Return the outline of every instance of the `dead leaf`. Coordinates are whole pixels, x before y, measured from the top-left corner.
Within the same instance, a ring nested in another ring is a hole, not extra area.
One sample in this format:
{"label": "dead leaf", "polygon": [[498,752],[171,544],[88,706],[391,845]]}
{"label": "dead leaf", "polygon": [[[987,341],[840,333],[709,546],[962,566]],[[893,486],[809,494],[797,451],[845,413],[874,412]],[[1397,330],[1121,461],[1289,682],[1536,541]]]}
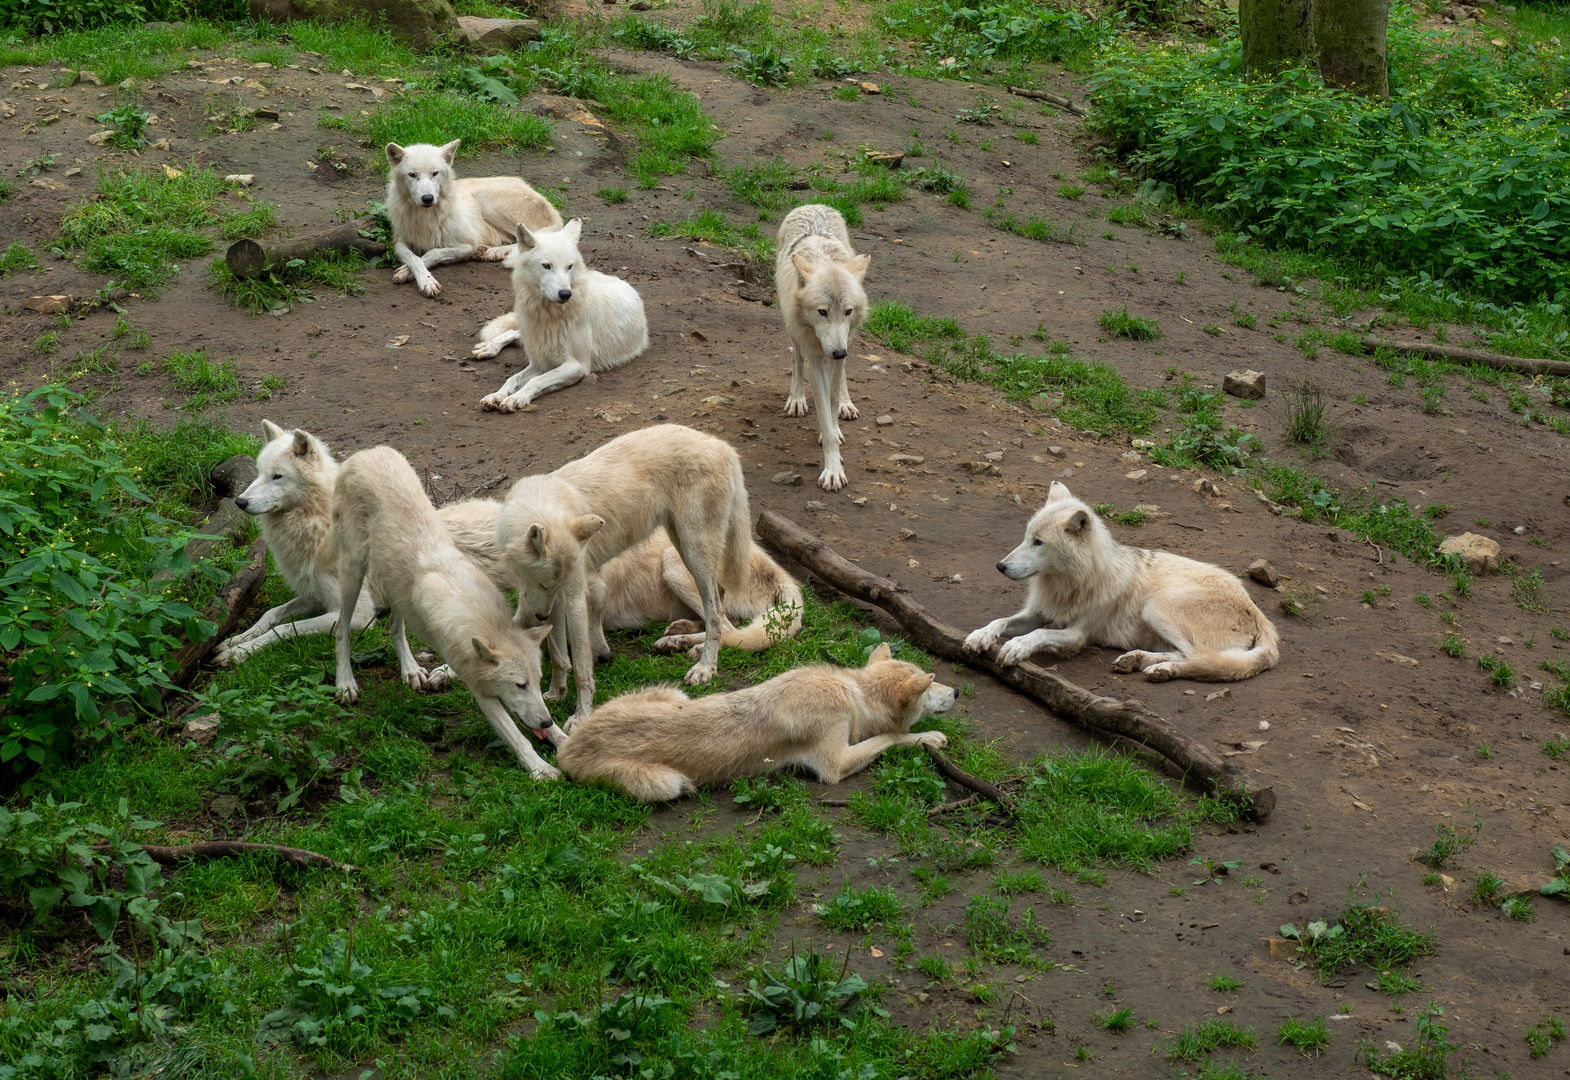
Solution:
{"label": "dead leaf", "polygon": [[1403,664],[1418,665],[1418,660],[1401,654],[1390,652],[1376,652],[1375,656],[1396,664]]}
{"label": "dead leaf", "polygon": [[881,950],[873,946],[869,951],[872,957],[881,957],[885,955]]}
{"label": "dead leaf", "polygon": [[164,164],[163,169],[168,179],[176,179],[183,175],[183,171],[169,164]]}
{"label": "dead leaf", "polygon": [[1353,803],[1354,807],[1366,811],[1372,812],[1373,808],[1370,806],[1358,800],[1354,800]]}
{"label": "dead leaf", "polygon": [[410,335],[405,334],[397,337],[387,343],[387,348],[400,348],[406,344],[410,339]]}

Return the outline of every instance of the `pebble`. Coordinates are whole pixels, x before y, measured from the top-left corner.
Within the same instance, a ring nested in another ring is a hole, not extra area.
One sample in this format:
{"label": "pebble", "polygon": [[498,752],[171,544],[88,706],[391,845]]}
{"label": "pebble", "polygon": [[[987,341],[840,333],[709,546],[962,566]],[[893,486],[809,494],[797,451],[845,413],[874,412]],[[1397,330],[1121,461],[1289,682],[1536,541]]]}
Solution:
{"label": "pebble", "polygon": [[1270,723],[1267,721],[1260,721],[1258,724],[1258,731],[1268,731],[1270,728]]}
{"label": "pebble", "polygon": [[1139,481],[1145,479],[1148,474],[1148,470],[1140,469],[1125,474],[1126,479],[1134,481]]}
{"label": "pebble", "polygon": [[875,422],[879,426],[889,426],[893,424],[895,419],[890,415],[886,414],[877,417]]}
{"label": "pebble", "polygon": [[900,453],[891,455],[889,459],[892,463],[903,465],[919,465],[923,464],[925,460],[924,456]]}
{"label": "pebble", "polygon": [[1217,700],[1226,697],[1230,695],[1230,689],[1222,689],[1210,693],[1206,695],[1207,702]]}
{"label": "pebble", "polygon": [[806,504],[806,509],[810,511],[822,511],[827,509],[826,504],[817,500],[809,500]]}
{"label": "pebble", "polygon": [[802,481],[802,474],[788,471],[782,471],[774,475],[771,479],[772,483],[784,486],[792,486],[799,485]]}
{"label": "pebble", "polygon": [[1049,454],[1055,457],[1060,457],[1064,456],[1064,449],[1060,446],[1053,445],[1046,448]]}

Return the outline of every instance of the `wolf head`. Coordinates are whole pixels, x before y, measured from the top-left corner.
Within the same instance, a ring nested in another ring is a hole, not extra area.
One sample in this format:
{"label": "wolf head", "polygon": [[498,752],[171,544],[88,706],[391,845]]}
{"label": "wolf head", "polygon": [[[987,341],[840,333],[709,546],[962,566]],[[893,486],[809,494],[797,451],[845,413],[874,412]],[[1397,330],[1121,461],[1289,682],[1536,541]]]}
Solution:
{"label": "wolf head", "polygon": [[868,304],[862,281],[870,262],[870,255],[859,255],[844,263],[798,254],[791,257],[797,274],[796,315],[814,330],[824,354],[840,361],[846,357],[849,345],[865,317]]}
{"label": "wolf head", "polygon": [[954,688],[935,682],[935,676],[910,663],[894,660],[888,643],[883,643],[872,650],[866,665],[863,686],[870,705],[871,720],[867,730],[859,733],[856,741],[878,734],[908,731],[912,725],[926,715],[948,711],[958,698]]}
{"label": "wolf head", "polygon": [[528,629],[511,627],[501,639],[486,643],[476,636],[470,643],[474,653],[471,662],[465,665],[467,683],[474,694],[498,698],[511,713],[542,738],[554,724],[541,693],[541,646],[552,628],[549,624]]}
{"label": "wolf head", "polygon": [[573,298],[575,286],[585,268],[578,245],[582,230],[582,220],[574,218],[558,229],[532,231],[520,222],[515,226],[516,252],[507,260],[512,269],[515,294],[534,296],[546,301],[565,304]]}
{"label": "wolf head", "polygon": [[330,499],[337,465],[325,443],[303,430],[286,431],[265,418],[262,423],[267,442],[257,457],[258,476],[235,500],[235,506],[252,516],[292,510],[311,502]]}
{"label": "wolf head", "polygon": [[417,144],[406,147],[393,143],[386,144],[385,151],[390,168],[389,182],[402,190],[411,204],[423,207],[436,207],[456,178],[453,167],[454,157],[461,140],[454,140],[444,145]]}
{"label": "wolf head", "polygon": [[999,571],[1012,580],[1023,580],[1038,575],[1075,575],[1092,565],[1099,549],[1113,541],[1099,517],[1087,505],[1073,496],[1065,485],[1055,481],[1050,487],[1047,501],[1028,523],[1023,542],[995,565]]}
{"label": "wolf head", "polygon": [[542,621],[550,616],[561,589],[583,564],[587,541],[605,525],[604,519],[591,514],[574,517],[564,516],[553,521],[536,521],[529,523],[520,536],[506,546],[502,556],[517,582],[519,598],[517,619],[521,626]]}

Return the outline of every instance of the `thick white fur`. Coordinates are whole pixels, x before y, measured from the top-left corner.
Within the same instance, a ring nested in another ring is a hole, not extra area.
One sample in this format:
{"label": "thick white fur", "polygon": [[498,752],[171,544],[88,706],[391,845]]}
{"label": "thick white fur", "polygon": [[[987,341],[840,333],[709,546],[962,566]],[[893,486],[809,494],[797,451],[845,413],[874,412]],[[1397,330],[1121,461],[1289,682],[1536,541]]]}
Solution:
{"label": "thick white fur", "polygon": [[[655,652],[687,652],[690,659],[699,660],[706,637],[701,621],[702,602],[693,579],[664,529],[658,529],[648,539],[606,563],[591,581],[588,601],[593,648],[600,663],[611,658],[604,630],[640,629],[655,620],[669,622],[665,635],[653,643]],[[748,579],[742,582],[720,580],[722,621],[721,646],[756,652],[799,633],[802,625],[803,599],[800,585],[760,548],[753,546]],[[732,623],[749,621],[739,628]]]}
{"label": "thick white fur", "polygon": [[391,142],[384,148],[389,165],[386,205],[394,241],[394,252],[403,265],[393,274],[395,284],[414,280],[422,294],[433,297],[441,293],[441,286],[430,272],[430,267],[475,258],[500,261],[512,251],[514,230],[520,221],[534,228],[560,228],[561,219],[554,206],[519,177],[457,178],[452,164],[460,139],[443,145],[417,144],[406,147]]}
{"label": "thick white fur", "polygon": [[862,282],[871,257],[854,253],[843,217],[831,206],[811,204],[794,208],[783,220],[777,236],[775,279],[779,302],[793,349],[793,376],[784,414],[794,416],[807,416],[806,377],[810,375],[813,398],[817,411],[825,464],[818,482],[827,491],[839,491],[847,482],[841,459],[839,419],[856,419],[859,415],[848,390],[845,372],[846,355],[865,317],[868,304]]}
{"label": "thick white fur", "polygon": [[[253,626],[223,642],[215,653],[215,662],[225,666],[243,662],[258,650],[278,640],[305,635],[331,632],[338,619],[339,584],[330,545],[331,501],[339,466],[325,442],[302,430],[287,431],[265,419],[262,426],[268,441],[258,456],[258,477],[235,499],[238,508],[258,518],[259,527],[275,565],[296,594],[295,598],[264,613]],[[512,587],[494,544],[494,522],[501,505],[498,501],[476,499],[447,505],[439,513],[460,549],[479,562],[502,591]],[[351,621],[351,630],[364,629],[385,606],[373,579],[362,592]]]}
{"label": "thick white fur", "polygon": [[587,268],[578,246],[582,229],[581,219],[574,219],[557,230],[532,230],[520,222],[516,229],[516,250],[506,258],[512,273],[515,309],[490,321],[482,329],[472,355],[481,358],[494,357],[509,344],[520,343],[528,366],[506,380],[499,390],[481,400],[482,407],[511,413],[541,396],[577,383],[591,372],[603,372],[629,362],[648,347],[647,325],[641,298],[628,281]]}
{"label": "thick white fur", "polygon": [[822,665],[797,668],[751,688],[690,699],[672,686],[625,694],[594,711],[558,746],[557,761],[573,781],[610,783],[641,802],[666,801],[694,791],[699,785],[724,783],[785,768],[802,767],[831,785],[867,767],[880,754],[894,745],[946,746],[946,737],[940,732],[910,733],[910,727],[923,716],[951,709],[958,694],[912,664],[893,660],[885,643],[872,652],[864,669],[851,669]]}
{"label": "thick white fur", "polygon": [[1013,580],[1030,579],[1026,608],[1013,616],[993,622],[967,636],[964,648],[975,653],[998,649],[998,661],[1006,666],[1021,663],[1040,650],[1071,656],[1087,643],[1128,650],[1113,663],[1115,672],[1143,671],[1151,682],[1183,677],[1209,681],[1240,681],[1275,666],[1279,658],[1278,630],[1253,602],[1239,581],[1221,568],[1170,553],[1131,548],[1117,543],[1098,516],[1059,482],[1052,483],[1045,505],[1030,519],[1023,543],[997,564],[998,570]]}
{"label": "thick white fur", "polygon": [[[510,491],[496,525],[497,545],[518,586],[518,621],[551,619],[557,630],[551,637],[553,676],[548,697],[553,701],[565,694],[568,655],[577,686],[576,709],[567,729],[593,709],[594,683],[588,596],[589,579],[608,562],[663,527],[692,577],[705,627],[720,627],[719,583],[729,581],[746,591],[753,547],[747,496],[740,460],[734,449],[721,440],[680,425],[658,425],[625,434],[548,475],[522,477]],[[698,661],[685,677],[689,684],[705,682],[714,676],[722,634],[707,634]]]}
{"label": "thick white fur", "polygon": [[[506,602],[483,570],[456,547],[405,457],[389,447],[378,447],[351,455],[340,468],[332,499],[332,538],[342,590],[340,610],[354,610],[367,575],[373,573],[391,610],[389,629],[398,655],[402,677],[413,686],[423,686],[428,676],[412,655],[405,634],[406,623],[440,654],[471,692],[492,727],[536,779],[560,777],[559,771],[539,757],[512,719],[515,714],[540,737],[557,741],[564,737],[551,718],[541,694],[541,643],[551,628],[522,629],[513,623]],[[341,620],[336,631],[336,684],[344,701],[355,702],[359,693],[351,662],[351,624]]]}

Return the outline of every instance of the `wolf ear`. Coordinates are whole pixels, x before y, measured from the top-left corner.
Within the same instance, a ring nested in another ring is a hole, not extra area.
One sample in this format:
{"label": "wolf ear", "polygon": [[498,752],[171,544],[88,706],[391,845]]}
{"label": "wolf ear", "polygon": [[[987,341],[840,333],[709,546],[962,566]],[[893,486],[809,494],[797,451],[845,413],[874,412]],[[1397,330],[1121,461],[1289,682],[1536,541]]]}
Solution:
{"label": "wolf ear", "polygon": [[523,223],[516,223],[515,228],[515,240],[520,250],[531,249],[535,246],[535,239],[533,235]]}
{"label": "wolf ear", "polygon": [[932,684],[935,680],[935,675],[927,673],[910,676],[902,682],[897,691],[895,697],[897,706],[901,711],[913,706]]}
{"label": "wolf ear", "polygon": [[293,452],[296,456],[309,457],[313,451],[313,444],[310,436],[304,431],[296,428],[293,432]]}
{"label": "wolf ear", "polygon": [[813,263],[807,256],[800,254],[791,255],[791,261],[795,266],[798,273],[798,284],[804,283],[808,274],[812,271]]}
{"label": "wolf ear", "polygon": [[524,637],[532,644],[538,647],[546,640],[553,628],[552,624],[547,623],[540,626],[526,629],[522,631]]}
{"label": "wolf ear", "polygon": [[285,430],[280,427],[269,420],[263,418],[262,423],[262,428],[267,441],[270,442],[282,437],[286,434]]}
{"label": "wolf ear", "polygon": [[583,223],[580,218],[574,218],[568,222],[561,230],[562,234],[570,239],[575,245],[579,240],[582,233]]}
{"label": "wolf ear", "polygon": [[887,642],[883,642],[874,648],[869,655],[867,661],[868,666],[874,663],[888,661],[892,660],[892,655],[890,647]]}
{"label": "wolf ear", "polygon": [[454,162],[455,154],[460,144],[461,139],[455,139],[439,148],[444,160],[450,165]]}
{"label": "wolf ear", "polygon": [[859,281],[864,277],[870,263],[870,255],[861,254],[850,260],[846,265],[846,269]]}
{"label": "wolf ear", "polygon": [[543,556],[546,551],[546,535],[544,527],[538,523],[532,523],[525,535],[524,542],[535,556]]}
{"label": "wolf ear", "polygon": [[483,661],[490,663],[495,663],[497,659],[493,652],[483,643],[477,638],[471,638],[472,646],[478,658]]}
{"label": "wolf ear", "polygon": [[599,516],[590,514],[578,517],[572,522],[570,527],[576,539],[582,542],[586,541],[598,532],[605,524],[605,520]]}
{"label": "wolf ear", "polygon": [[405,155],[405,148],[393,142],[389,142],[385,148],[385,153],[388,160],[391,165],[396,165],[402,161]]}
{"label": "wolf ear", "polygon": [[1060,482],[1055,481],[1050,485],[1048,495],[1046,500],[1048,504],[1072,497],[1070,491],[1065,485]]}
{"label": "wolf ear", "polygon": [[1076,511],[1068,520],[1065,526],[1065,532],[1071,535],[1080,535],[1087,531],[1090,525],[1090,517],[1086,510],[1081,509]]}

